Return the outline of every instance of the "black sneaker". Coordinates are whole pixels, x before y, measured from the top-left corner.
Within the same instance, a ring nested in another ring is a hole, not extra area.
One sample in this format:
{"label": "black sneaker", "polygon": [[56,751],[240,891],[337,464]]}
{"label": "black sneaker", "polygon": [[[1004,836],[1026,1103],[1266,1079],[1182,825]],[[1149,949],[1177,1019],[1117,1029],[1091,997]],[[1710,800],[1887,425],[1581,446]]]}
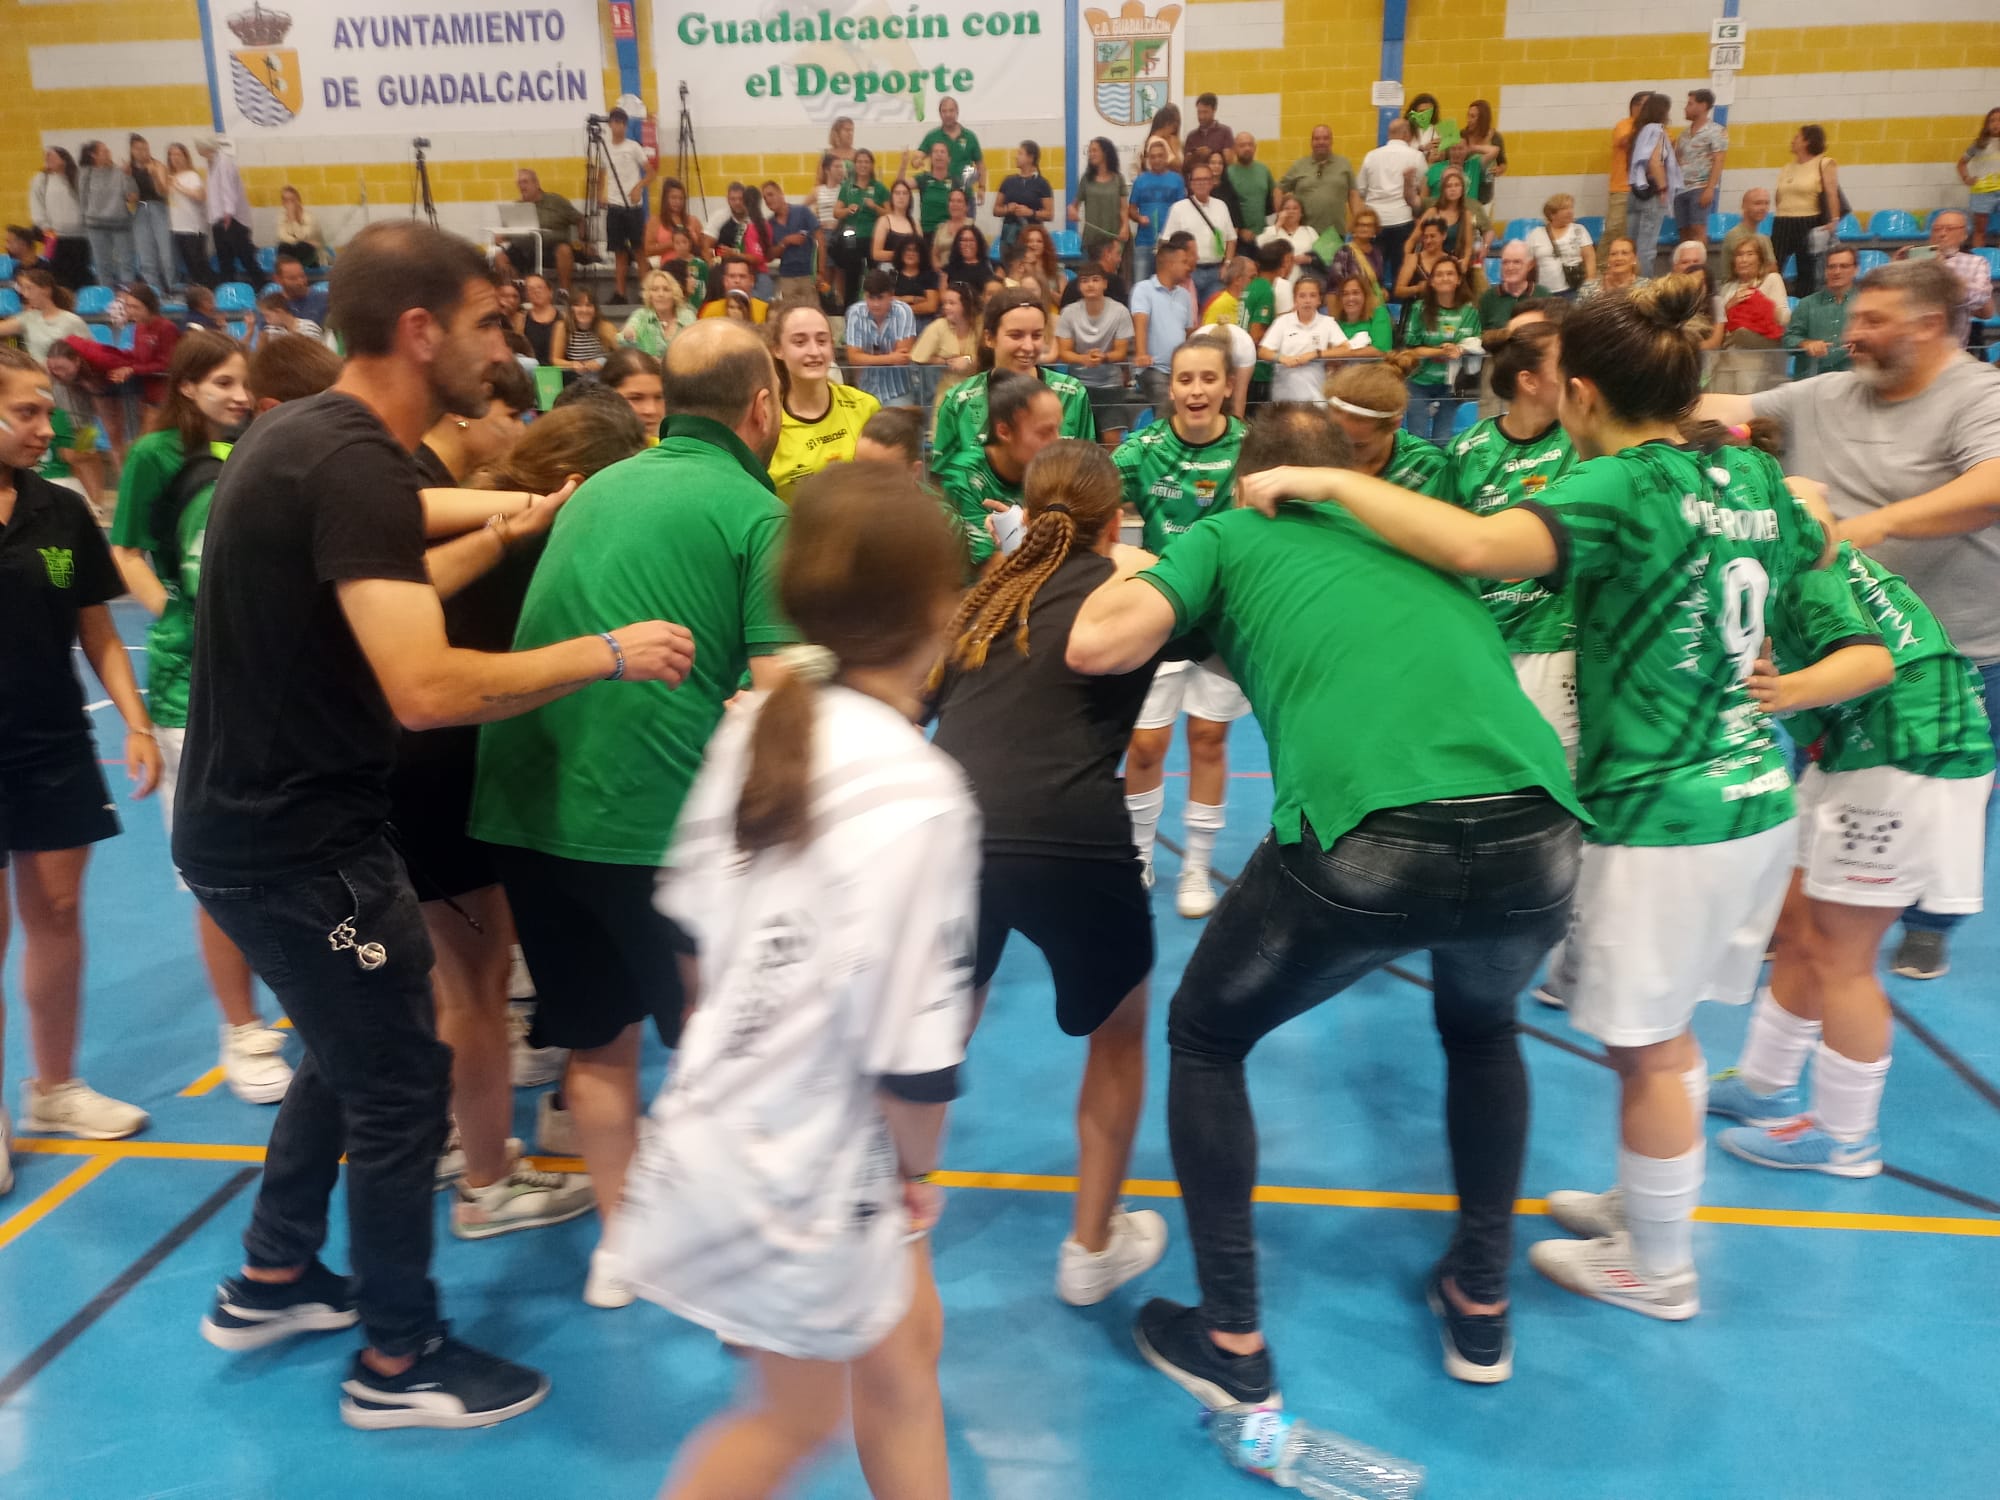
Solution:
{"label": "black sneaker", "polygon": [[408,1369],[396,1377],[377,1374],[358,1353],[342,1386],[341,1419],[352,1428],[376,1430],[414,1427],[456,1429],[487,1427],[519,1415],[540,1404],[550,1390],[550,1381],[542,1374],[442,1335],[431,1340]]}
{"label": "black sneaker", "polygon": [[1134,1341],[1144,1360],[1214,1411],[1261,1406],[1281,1406],[1283,1400],[1274,1387],[1274,1368],[1268,1348],[1250,1355],[1233,1355],[1219,1348],[1210,1337],[1208,1327],[1198,1310],[1162,1298],[1150,1300],[1141,1310],[1134,1323]]}
{"label": "black sneaker", "polygon": [[1427,1301],[1438,1322],[1445,1370],[1453,1378],[1470,1383],[1491,1384],[1507,1381],[1512,1375],[1513,1346],[1507,1313],[1484,1315],[1461,1312],[1451,1301],[1443,1289],[1443,1269],[1441,1265],[1432,1274],[1426,1289]]}
{"label": "black sneaker", "polygon": [[237,1274],[218,1285],[214,1306],[199,1325],[203,1337],[215,1347],[234,1352],[258,1349],[300,1333],[339,1330],[354,1326],[359,1321],[350,1279],[335,1274],[315,1259],[297,1281],[281,1284],[253,1281]]}
{"label": "black sneaker", "polygon": [[1892,972],[1902,977],[1917,980],[1934,980],[1942,977],[1951,970],[1944,931],[1925,928],[1905,928],[1903,937],[1891,965]]}

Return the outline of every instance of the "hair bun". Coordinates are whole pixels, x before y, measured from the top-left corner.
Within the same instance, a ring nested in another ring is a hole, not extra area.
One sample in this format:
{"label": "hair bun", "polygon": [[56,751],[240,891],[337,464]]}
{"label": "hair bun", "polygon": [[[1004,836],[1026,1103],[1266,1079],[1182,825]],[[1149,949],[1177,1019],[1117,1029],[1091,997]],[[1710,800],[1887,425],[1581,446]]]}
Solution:
{"label": "hair bun", "polygon": [[1682,272],[1652,279],[1632,288],[1627,294],[1634,309],[1647,321],[1661,328],[1681,329],[1700,318],[1705,323],[1709,309],[1706,305],[1706,284],[1704,278],[1691,273]]}

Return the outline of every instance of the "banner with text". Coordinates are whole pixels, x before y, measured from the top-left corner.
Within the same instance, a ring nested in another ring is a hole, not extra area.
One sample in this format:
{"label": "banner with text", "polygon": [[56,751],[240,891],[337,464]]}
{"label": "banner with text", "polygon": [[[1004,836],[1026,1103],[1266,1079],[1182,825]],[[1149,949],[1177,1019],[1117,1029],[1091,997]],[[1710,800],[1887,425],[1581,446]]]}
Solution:
{"label": "banner with text", "polygon": [[946,94],[958,100],[964,122],[990,147],[1006,144],[1006,132],[987,136],[993,125],[1058,120],[1064,116],[1063,6],[1056,0],[1020,8],[1003,8],[1009,0],[917,0],[894,8],[883,0],[850,0],[814,7],[802,0],[701,0],[684,10],[657,9],[653,33],[661,93],[668,108],[681,84],[705,147],[716,149],[715,129],[816,127],[811,143],[818,146],[835,117],[850,116],[858,125],[936,124],[936,100]]}
{"label": "banner with text", "polygon": [[556,0],[526,9],[452,9],[449,0],[312,0],[295,14],[254,3],[232,10],[232,0],[205,0],[220,118],[240,139],[310,136],[581,129],[586,114],[603,112],[602,46],[596,0]]}
{"label": "banner with text", "polygon": [[[1185,5],[1126,0],[1116,13],[1086,5],[1079,13],[1077,98],[1074,103],[1080,170],[1090,139],[1108,138],[1118,151],[1121,171],[1129,185],[1143,169],[1142,148],[1152,119],[1161,106],[1183,98]],[[1192,108],[1189,104],[1182,134],[1193,128]]]}

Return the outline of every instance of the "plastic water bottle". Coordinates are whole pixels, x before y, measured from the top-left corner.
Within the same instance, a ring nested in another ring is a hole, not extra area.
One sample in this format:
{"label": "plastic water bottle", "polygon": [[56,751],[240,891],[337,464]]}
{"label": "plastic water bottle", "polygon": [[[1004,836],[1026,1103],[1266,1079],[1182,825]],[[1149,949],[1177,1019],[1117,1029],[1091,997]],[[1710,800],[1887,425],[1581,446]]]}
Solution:
{"label": "plastic water bottle", "polygon": [[1335,1433],[1311,1427],[1278,1408],[1260,1407],[1254,1409],[1210,1413],[1206,1419],[1212,1439],[1233,1467],[1317,1500],[1410,1500],[1422,1491],[1423,1468],[1351,1441]]}

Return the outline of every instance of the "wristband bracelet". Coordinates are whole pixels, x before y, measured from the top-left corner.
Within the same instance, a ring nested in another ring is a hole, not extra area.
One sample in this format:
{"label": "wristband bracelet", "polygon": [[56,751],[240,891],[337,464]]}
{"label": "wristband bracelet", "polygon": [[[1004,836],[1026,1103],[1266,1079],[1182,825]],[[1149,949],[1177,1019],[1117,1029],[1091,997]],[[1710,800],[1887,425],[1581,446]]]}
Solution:
{"label": "wristband bracelet", "polygon": [[603,631],[599,637],[610,647],[614,660],[614,667],[605,680],[614,681],[623,680],[626,672],[626,662],[622,648],[612,633]]}

